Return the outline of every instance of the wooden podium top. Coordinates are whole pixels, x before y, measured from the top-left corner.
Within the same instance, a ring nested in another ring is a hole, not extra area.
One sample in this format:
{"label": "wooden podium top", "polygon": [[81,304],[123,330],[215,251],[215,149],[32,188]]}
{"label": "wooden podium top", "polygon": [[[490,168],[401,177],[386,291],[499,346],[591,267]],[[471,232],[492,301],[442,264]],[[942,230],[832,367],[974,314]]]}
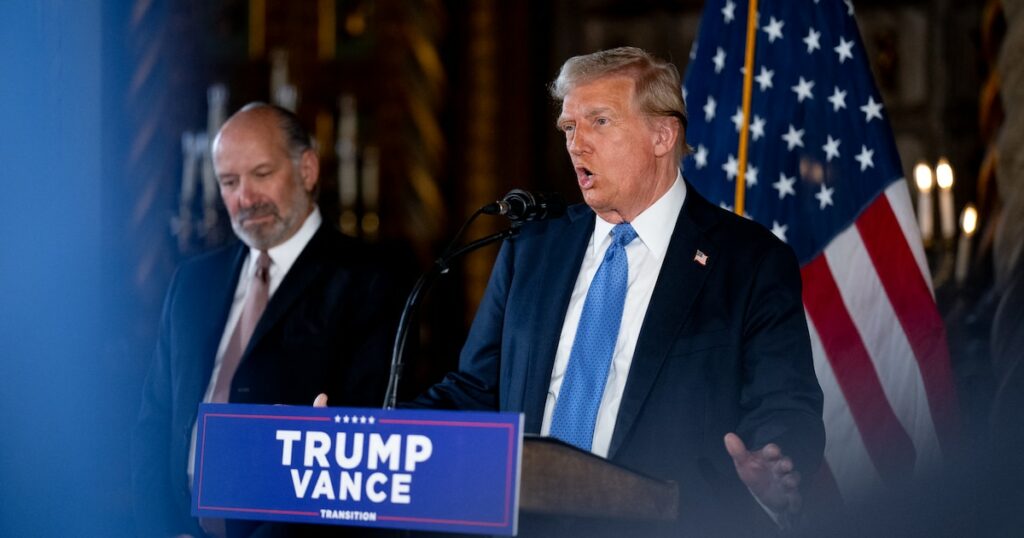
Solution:
{"label": "wooden podium top", "polygon": [[679,491],[676,483],[656,479],[618,466],[604,459],[552,438],[527,435],[524,439],[520,499],[520,510],[527,512],[555,515],[625,519],[671,521],[678,517]]}

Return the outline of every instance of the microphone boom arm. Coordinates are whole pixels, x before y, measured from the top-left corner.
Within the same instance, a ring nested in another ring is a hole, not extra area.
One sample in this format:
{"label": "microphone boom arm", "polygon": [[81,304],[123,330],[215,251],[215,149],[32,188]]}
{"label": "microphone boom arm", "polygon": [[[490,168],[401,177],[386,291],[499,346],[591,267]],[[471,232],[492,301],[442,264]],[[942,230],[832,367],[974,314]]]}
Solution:
{"label": "microphone boom arm", "polygon": [[400,318],[393,349],[389,379],[383,409],[394,409],[397,403],[398,387],[404,365],[404,351],[409,332],[420,305],[422,296],[429,287],[439,276],[448,272],[452,261],[462,256],[492,243],[513,237],[518,234],[521,223],[515,221],[511,227],[502,231],[471,242],[456,249],[450,248],[435,261],[431,266],[416,282],[408,297]]}

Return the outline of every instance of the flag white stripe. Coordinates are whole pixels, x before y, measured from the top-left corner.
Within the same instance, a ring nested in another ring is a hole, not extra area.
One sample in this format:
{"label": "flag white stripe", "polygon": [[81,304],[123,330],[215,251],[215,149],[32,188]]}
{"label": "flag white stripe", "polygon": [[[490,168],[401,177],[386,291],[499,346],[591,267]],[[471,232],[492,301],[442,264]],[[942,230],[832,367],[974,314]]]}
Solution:
{"label": "flag white stripe", "polygon": [[867,350],[882,385],[883,390],[894,413],[913,442],[916,454],[915,471],[934,469],[941,459],[936,431],[930,412],[922,376],[912,348],[871,261],[856,226],[851,226],[834,239],[825,251],[826,258],[846,308]]}
{"label": "flag white stripe", "polygon": [[868,500],[873,492],[881,491],[883,483],[864,444],[857,426],[832,370],[818,333],[810,317],[807,315],[807,320],[816,375],[824,393],[823,416],[826,433],[825,459],[831,470],[840,493],[846,503],[855,503]]}
{"label": "flag white stripe", "polygon": [[925,252],[921,238],[920,230],[910,198],[906,180],[902,178],[888,186],[885,192],[893,212],[921,273],[934,301],[934,290]]}

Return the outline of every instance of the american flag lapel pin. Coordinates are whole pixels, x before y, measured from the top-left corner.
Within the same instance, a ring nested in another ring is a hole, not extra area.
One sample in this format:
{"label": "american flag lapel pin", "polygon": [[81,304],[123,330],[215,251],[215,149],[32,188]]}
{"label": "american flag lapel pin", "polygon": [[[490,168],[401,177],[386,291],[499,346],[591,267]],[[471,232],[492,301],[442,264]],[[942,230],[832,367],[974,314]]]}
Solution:
{"label": "american flag lapel pin", "polygon": [[702,266],[706,266],[708,260],[708,256],[700,250],[697,250],[693,260]]}

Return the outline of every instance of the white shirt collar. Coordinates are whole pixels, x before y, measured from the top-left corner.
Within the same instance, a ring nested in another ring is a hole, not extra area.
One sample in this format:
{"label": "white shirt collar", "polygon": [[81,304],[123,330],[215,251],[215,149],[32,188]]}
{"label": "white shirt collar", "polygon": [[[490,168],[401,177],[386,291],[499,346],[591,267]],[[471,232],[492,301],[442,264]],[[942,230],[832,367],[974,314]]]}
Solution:
{"label": "white shirt collar", "polygon": [[[686,194],[686,185],[681,175],[681,171],[677,171],[677,177],[671,188],[653,204],[642,212],[630,223],[640,239],[658,260],[663,260],[668,248],[678,215],[684,203]],[[597,216],[596,220],[592,247],[596,256],[598,249],[615,225]]]}
{"label": "white shirt collar", "polygon": [[[272,279],[279,275],[285,275],[290,269],[322,223],[322,217],[318,207],[314,204],[314,209],[307,217],[297,232],[284,242],[267,250],[268,254],[272,261],[270,272]],[[255,271],[255,260],[259,257],[260,249],[250,248],[248,260],[247,274],[251,276]]]}

